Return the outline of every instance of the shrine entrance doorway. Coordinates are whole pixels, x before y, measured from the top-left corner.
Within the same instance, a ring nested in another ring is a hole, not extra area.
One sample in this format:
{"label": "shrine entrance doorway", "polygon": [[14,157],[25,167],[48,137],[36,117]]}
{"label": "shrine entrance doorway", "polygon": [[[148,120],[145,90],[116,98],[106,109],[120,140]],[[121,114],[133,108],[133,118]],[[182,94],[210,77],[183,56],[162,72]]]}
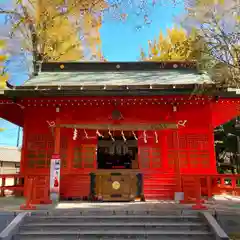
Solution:
{"label": "shrine entrance doorway", "polygon": [[101,136],[98,137],[97,148],[97,168],[93,175],[93,179],[94,185],[92,191],[94,196],[105,201],[130,201],[140,197],[141,191],[140,180],[139,175],[138,152],[138,143],[137,136],[130,131],[114,131],[110,132],[108,131],[104,131]]}
{"label": "shrine entrance doorway", "polygon": [[98,138],[97,153],[97,169],[139,169],[138,158],[138,145],[137,136],[132,134],[131,132],[124,132],[116,131],[109,134],[109,132],[104,132],[104,134]]}

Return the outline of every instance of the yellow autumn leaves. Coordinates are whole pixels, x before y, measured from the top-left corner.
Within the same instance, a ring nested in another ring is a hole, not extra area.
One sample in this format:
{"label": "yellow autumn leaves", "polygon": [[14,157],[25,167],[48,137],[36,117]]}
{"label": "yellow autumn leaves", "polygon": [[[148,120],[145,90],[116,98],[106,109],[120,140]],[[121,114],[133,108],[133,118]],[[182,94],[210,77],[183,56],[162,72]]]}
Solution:
{"label": "yellow autumn leaves", "polygon": [[8,76],[4,71],[4,64],[7,59],[7,56],[5,54],[1,54],[2,50],[3,51],[5,47],[5,42],[2,40],[0,40],[0,89],[1,89],[5,88],[6,84],[7,79],[8,81]]}
{"label": "yellow autumn leaves", "polygon": [[[93,14],[91,11],[85,11],[81,13],[80,9],[93,9],[98,12],[107,7],[104,0],[97,1],[96,5],[94,0],[89,1],[85,0],[77,1],[69,0],[66,9],[62,5],[63,1],[58,1],[44,0],[40,2],[35,0],[30,0],[33,4],[35,13],[35,20],[37,28],[36,31],[37,33],[38,45],[40,45],[41,50],[40,54],[44,56],[43,60],[48,61],[78,61],[84,59],[86,52],[91,56],[95,56],[99,60],[101,44],[100,34],[99,30],[101,26],[101,19]],[[61,8],[62,14],[59,13]]]}
{"label": "yellow autumn leaves", "polygon": [[141,52],[141,60],[156,61],[178,61],[195,60],[195,57],[193,53],[194,49],[193,50],[194,36],[187,36],[187,33],[182,28],[178,28],[174,27],[176,28],[168,29],[167,32],[166,36],[163,35],[162,30],[160,33],[158,37],[158,38],[153,41],[149,41],[148,46],[148,51],[147,55],[142,49]]}

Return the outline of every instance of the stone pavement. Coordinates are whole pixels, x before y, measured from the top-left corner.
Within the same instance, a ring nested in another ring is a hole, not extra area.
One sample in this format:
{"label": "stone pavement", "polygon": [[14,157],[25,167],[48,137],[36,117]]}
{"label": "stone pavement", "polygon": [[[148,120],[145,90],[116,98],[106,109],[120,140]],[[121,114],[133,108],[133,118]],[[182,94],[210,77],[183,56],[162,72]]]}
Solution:
{"label": "stone pavement", "polygon": [[[129,211],[129,213],[133,212],[137,212],[148,211],[153,212],[158,215],[167,215],[173,213],[186,215],[196,213],[191,208],[193,204],[178,204],[173,201],[164,201],[130,202],[123,202],[119,203],[115,202],[94,203],[89,202],[73,201],[69,201],[67,202],[61,202],[57,204],[37,206],[37,212],[43,213],[47,211],[52,212],[57,214],[62,212],[61,210],[67,214],[70,214],[78,212],[81,214],[85,212],[93,212],[97,213],[103,210],[113,210],[117,212],[123,212]],[[234,198],[226,196],[220,196],[204,204],[208,209],[207,211],[211,212],[215,217],[223,228],[228,234],[240,234],[240,201],[238,198]],[[19,206],[25,202],[23,198],[6,197],[4,198],[0,198],[0,226],[1,224],[0,232],[14,217],[20,211]]]}
{"label": "stone pavement", "polygon": [[[89,209],[93,209],[98,210],[96,209],[122,210],[126,210],[135,211],[139,210],[143,211],[154,210],[163,210],[186,211],[191,209],[192,204],[178,204],[173,201],[158,201],[136,202],[123,202],[119,203],[115,202],[109,202],[99,203],[75,201],[69,201],[67,202],[61,202],[57,204],[47,205],[41,205],[37,206],[37,210],[40,211],[44,210],[50,211],[56,209],[66,209],[70,210],[79,209],[85,210]],[[240,198],[233,198],[221,196],[209,201],[205,204],[209,211],[228,212],[232,212],[240,214]],[[20,212],[19,206],[24,203],[24,198],[5,197],[0,199],[0,212]]]}

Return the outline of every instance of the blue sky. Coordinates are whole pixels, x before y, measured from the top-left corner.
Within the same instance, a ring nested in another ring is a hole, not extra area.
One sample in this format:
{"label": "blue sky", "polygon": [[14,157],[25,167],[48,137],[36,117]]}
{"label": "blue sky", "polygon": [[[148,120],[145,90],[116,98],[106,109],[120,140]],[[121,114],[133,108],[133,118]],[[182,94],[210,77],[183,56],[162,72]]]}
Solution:
{"label": "blue sky", "polygon": [[[157,37],[160,31],[166,32],[166,29],[174,26],[175,22],[174,18],[184,12],[184,7],[183,3],[178,3],[175,7],[167,0],[162,1],[164,5],[160,4],[158,0],[156,0],[156,5],[150,8],[149,19],[152,23],[148,24],[143,24],[143,15],[137,16],[135,9],[131,14],[130,12],[126,22],[122,22],[114,19],[108,15],[104,16],[103,23],[101,30],[102,50],[108,61],[136,61],[139,59],[140,49],[142,48],[146,50],[148,45],[148,40],[152,40]],[[17,126],[14,125],[0,119],[0,128],[5,128],[5,132],[0,132],[0,145],[16,146],[17,138]],[[15,84],[20,84],[28,77],[22,72],[15,72],[14,67],[10,68],[12,76],[11,82]],[[0,28],[4,21],[4,16],[0,17]],[[0,3],[10,2],[10,0],[0,0]],[[152,0],[149,0],[150,5]],[[18,62],[18,59],[14,60]],[[0,34],[1,36],[1,29]]]}
{"label": "blue sky", "polygon": [[[148,40],[151,40],[158,36],[161,29],[165,33],[167,28],[171,28],[175,23],[174,18],[179,15],[183,13],[184,9],[183,4],[178,4],[174,7],[171,3],[168,4],[164,4],[164,6],[159,4],[152,8],[149,18],[151,20],[151,24],[145,25],[143,23],[143,17],[141,16],[136,17],[133,13],[129,18],[126,23],[121,22],[117,21],[109,21],[104,23],[101,29],[101,34],[102,46],[103,52],[106,58],[110,61],[136,61],[138,60],[141,47],[146,50],[148,45]],[[160,1],[163,2],[170,2],[170,0]]]}

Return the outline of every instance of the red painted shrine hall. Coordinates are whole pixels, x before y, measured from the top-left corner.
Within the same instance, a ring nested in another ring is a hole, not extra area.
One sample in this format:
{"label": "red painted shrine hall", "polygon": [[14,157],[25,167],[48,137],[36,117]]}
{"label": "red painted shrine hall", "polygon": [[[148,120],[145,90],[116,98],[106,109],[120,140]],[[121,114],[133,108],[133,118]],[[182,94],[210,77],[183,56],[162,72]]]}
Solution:
{"label": "red painted shrine hall", "polygon": [[[62,199],[72,199],[99,198],[105,200],[133,200],[137,198],[146,199],[174,199],[174,192],[184,192],[184,184],[181,175],[217,175],[217,167],[214,146],[214,128],[238,115],[239,99],[235,92],[224,89],[216,89],[208,76],[197,71],[196,64],[192,62],[161,62],[117,63],[43,63],[38,72],[21,86],[13,86],[9,83],[4,91],[0,95],[0,117],[23,127],[23,142],[20,174],[24,179],[25,197],[28,193],[27,188],[29,178],[34,178],[34,200],[48,199],[49,191],[50,163],[53,154],[60,155],[61,164],[60,171],[60,195]],[[211,95],[203,94],[198,96],[193,93],[203,85],[211,90]]]}

